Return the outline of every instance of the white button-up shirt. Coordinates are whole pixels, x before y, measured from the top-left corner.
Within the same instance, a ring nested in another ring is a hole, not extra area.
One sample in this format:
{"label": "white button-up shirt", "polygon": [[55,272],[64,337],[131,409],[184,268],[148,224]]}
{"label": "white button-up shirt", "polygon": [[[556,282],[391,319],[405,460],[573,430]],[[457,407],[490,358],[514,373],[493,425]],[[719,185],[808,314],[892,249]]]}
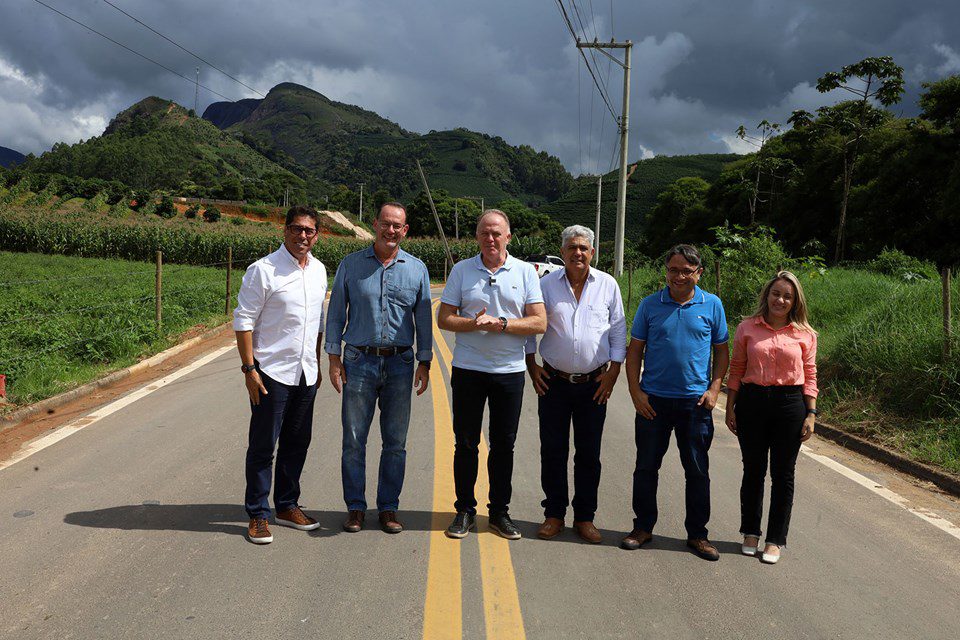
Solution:
{"label": "white button-up shirt", "polygon": [[282,244],[279,249],[249,266],[243,278],[234,315],[233,328],[237,331],[252,330],[254,355],[262,372],[280,383],[293,386],[299,385],[302,373],[308,385],[316,384],[318,374],[317,341],[323,326],[323,308],[327,287],[327,272],[322,262],[310,255],[304,269]]}
{"label": "white button-up shirt", "polygon": [[[558,370],[568,373],[579,374],[591,372],[609,361],[623,362],[626,355],[626,325],[621,294],[617,281],[608,274],[591,267],[578,302],[564,270],[555,271],[541,278],[540,283],[548,317],[547,329],[540,341],[539,348],[542,359]],[[535,335],[526,340],[526,354],[535,353],[537,348]]]}

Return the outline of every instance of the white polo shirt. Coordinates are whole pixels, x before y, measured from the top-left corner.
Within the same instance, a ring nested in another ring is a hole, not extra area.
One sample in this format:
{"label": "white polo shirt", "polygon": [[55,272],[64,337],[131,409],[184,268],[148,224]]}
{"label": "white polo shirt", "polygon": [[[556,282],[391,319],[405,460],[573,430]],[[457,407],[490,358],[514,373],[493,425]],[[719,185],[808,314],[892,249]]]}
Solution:
{"label": "white polo shirt", "polygon": [[[449,275],[440,302],[459,308],[459,316],[474,318],[486,307],[486,313],[494,317],[503,317],[509,320],[523,318],[525,305],[543,302],[539,279],[532,265],[508,255],[504,264],[493,273],[487,268],[479,255],[455,264]],[[526,371],[524,347],[526,336],[501,333],[498,329],[494,331],[462,332],[457,333],[452,365],[459,368],[494,373],[515,373]]]}
{"label": "white polo shirt", "polygon": [[282,244],[279,249],[249,266],[243,278],[234,315],[233,327],[235,331],[253,331],[254,356],[263,372],[280,383],[292,386],[298,385],[303,374],[308,385],[316,384],[318,372],[317,347],[318,336],[323,326],[323,308],[327,286],[327,274],[323,263],[309,254],[307,266],[303,268]]}

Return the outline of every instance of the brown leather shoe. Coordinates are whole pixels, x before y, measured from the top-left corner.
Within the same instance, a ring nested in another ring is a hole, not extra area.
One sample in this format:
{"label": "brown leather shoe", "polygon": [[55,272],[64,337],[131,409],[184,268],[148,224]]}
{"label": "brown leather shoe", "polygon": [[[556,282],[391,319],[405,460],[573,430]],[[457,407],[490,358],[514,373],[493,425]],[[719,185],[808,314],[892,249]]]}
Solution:
{"label": "brown leather shoe", "polygon": [[277,524],[294,528],[303,531],[309,531],[314,530],[320,527],[320,523],[315,519],[306,515],[298,505],[288,510],[277,512],[275,516],[275,520]]}
{"label": "brown leather shoe", "polygon": [[398,520],[394,511],[384,511],[379,513],[379,520],[381,528],[384,532],[393,534],[401,532],[403,530],[403,526]]}
{"label": "brown leather shoe", "polygon": [[255,544],[268,544],[273,541],[273,537],[269,529],[267,519],[263,518],[254,518],[249,520],[248,529],[248,539]]}
{"label": "brown leather shoe", "polygon": [[547,540],[551,539],[555,537],[564,530],[564,520],[557,518],[550,517],[546,518],[537,531],[537,535],[540,539]]}
{"label": "brown leather shoe", "polygon": [[695,554],[699,557],[706,560],[713,561],[719,560],[720,555],[715,546],[706,539],[687,539],[687,546],[692,549]]}
{"label": "brown leather shoe", "polygon": [[594,544],[598,544],[602,542],[602,535],[598,529],[594,525],[592,521],[575,521],[573,525],[577,532],[580,538],[589,543]]}
{"label": "brown leather shoe", "polygon": [[648,532],[639,529],[635,529],[623,539],[620,544],[621,548],[629,550],[636,550],[645,544],[652,540],[652,534]]}
{"label": "brown leather shoe", "polygon": [[358,532],[362,529],[365,516],[365,512],[360,510],[350,510],[348,513],[348,518],[343,524],[344,531],[353,533],[354,532]]}

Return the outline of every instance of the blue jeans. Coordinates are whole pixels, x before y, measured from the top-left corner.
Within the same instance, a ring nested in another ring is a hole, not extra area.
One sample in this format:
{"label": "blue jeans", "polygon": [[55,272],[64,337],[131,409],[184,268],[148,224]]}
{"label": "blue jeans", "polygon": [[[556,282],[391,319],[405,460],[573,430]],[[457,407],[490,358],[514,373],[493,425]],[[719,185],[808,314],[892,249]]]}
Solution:
{"label": "blue jeans", "polygon": [[409,422],[412,390],[414,353],[411,349],[393,356],[380,356],[364,354],[347,344],[343,352],[343,362],[347,380],[343,390],[342,409],[343,434],[341,468],[344,499],[348,510],[366,510],[365,486],[366,474],[366,443],[375,408],[379,405],[382,446],[379,468],[377,503],[377,511],[397,511],[405,472],[405,445]]}
{"label": "blue jeans", "polygon": [[[271,486],[271,476],[275,474],[274,503],[278,512],[298,506],[300,494],[300,479],[312,433],[312,420],[316,386],[306,384],[305,377],[301,375],[300,384],[293,387],[276,381],[257,368],[268,394],[261,394],[258,406],[251,403],[251,416],[246,457],[246,470],[245,510],[250,518],[268,518],[270,514],[269,497]],[[277,453],[274,473],[273,458],[275,447]]]}
{"label": "blue jeans", "polygon": [[697,405],[698,398],[667,398],[650,395],[648,399],[657,416],[648,420],[637,413],[635,421],[635,436],[637,455],[633,481],[633,507],[635,514],[634,527],[651,533],[658,517],[657,501],[658,473],[669,444],[671,431],[675,432],[681,462],[685,472],[686,531],[689,539],[707,538],[707,525],[710,515],[710,488],[708,452],[714,433],[712,411]]}

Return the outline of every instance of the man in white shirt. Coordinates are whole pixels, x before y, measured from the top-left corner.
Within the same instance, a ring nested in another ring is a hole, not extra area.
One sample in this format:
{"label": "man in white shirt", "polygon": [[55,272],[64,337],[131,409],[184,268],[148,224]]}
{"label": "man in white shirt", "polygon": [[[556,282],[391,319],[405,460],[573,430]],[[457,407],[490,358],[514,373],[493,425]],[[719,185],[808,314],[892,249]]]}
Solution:
{"label": "man in white shirt", "polygon": [[594,254],[594,233],[586,227],[575,225],[563,230],[561,252],[566,268],[545,275],[540,282],[549,323],[539,346],[543,365],[536,364],[536,337],[528,338],[526,344],[527,368],[539,398],[541,454],[541,482],[545,497],[543,501],[545,520],[537,532],[541,539],[551,539],[563,531],[568,499],[567,469],[571,419],[574,437],[574,472],[573,525],[580,537],[590,543],[602,543],[602,536],[593,523],[601,470],[600,453],[606,406],[626,355],[626,327],[622,299],[618,284],[613,277],[590,267]]}
{"label": "man in white shirt", "polygon": [[273,455],[277,447],[274,496],[275,523],[306,531],[320,527],[315,519],[306,515],[299,506],[300,478],[311,437],[314,400],[321,378],[318,364],[323,322],[323,307],[327,286],[327,274],[324,265],[310,254],[318,235],[318,213],[310,208],[296,205],[287,212],[282,247],[249,266],[243,278],[233,322],[252,412],[246,461],[245,507],[249,517],[248,540],[258,544],[267,544],[273,540],[268,524]]}
{"label": "man in white shirt", "polygon": [[478,458],[484,407],[489,406],[489,528],[506,539],[518,539],[522,535],[507,513],[512,491],[513,450],[519,424],[524,384],[524,345],[527,336],[544,332],[546,315],[537,276],[531,264],[516,259],[508,254],[507,246],[511,238],[509,219],[503,211],[491,209],[484,212],[478,221],[476,238],[480,247],[479,255],[455,264],[449,275],[441,299],[437,322],[439,328],[457,333],[451,373],[453,427],[455,436],[454,473],[457,514],[445,533],[450,538],[463,538],[475,527],[476,501],[474,489],[478,471]]}

